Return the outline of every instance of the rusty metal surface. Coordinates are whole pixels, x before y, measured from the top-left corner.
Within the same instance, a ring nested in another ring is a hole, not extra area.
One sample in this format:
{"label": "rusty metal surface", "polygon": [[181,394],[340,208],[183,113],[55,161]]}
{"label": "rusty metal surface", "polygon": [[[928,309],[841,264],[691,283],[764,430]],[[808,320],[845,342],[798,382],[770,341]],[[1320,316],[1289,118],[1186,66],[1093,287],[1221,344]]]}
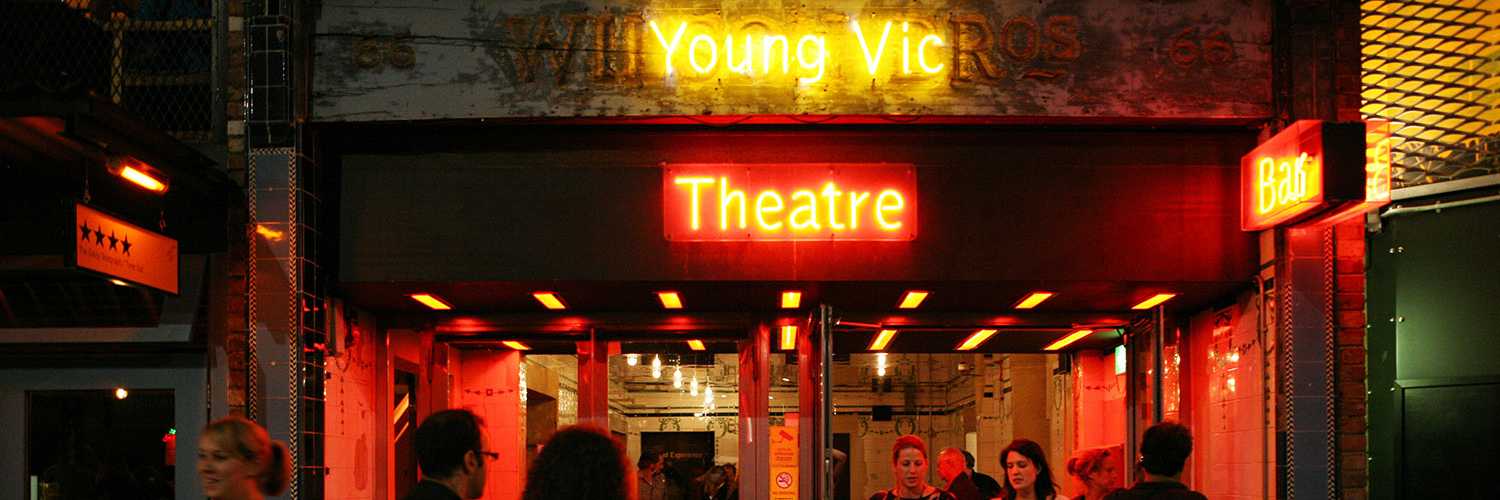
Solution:
{"label": "rusty metal surface", "polygon": [[[1119,118],[1256,118],[1270,115],[1270,4],[1264,1],[1208,0],[1121,2],[1106,0],[1019,0],[908,2],[849,0],[797,3],[755,0],[641,2],[557,1],[342,0],[322,3],[315,38],[314,114],[319,121],[369,121],[472,118],[786,114],[793,115],[939,115]],[[761,38],[783,34],[791,48],[789,70],[777,71],[778,55],[761,56],[766,44],[752,45],[749,74],[733,71],[726,52],[744,35]],[[679,25],[687,26],[670,64],[664,49]],[[894,26],[884,46],[878,43],[886,20]],[[942,40],[921,46],[925,34]],[[926,74],[918,63],[943,69]],[[883,55],[871,71],[871,55]]]}

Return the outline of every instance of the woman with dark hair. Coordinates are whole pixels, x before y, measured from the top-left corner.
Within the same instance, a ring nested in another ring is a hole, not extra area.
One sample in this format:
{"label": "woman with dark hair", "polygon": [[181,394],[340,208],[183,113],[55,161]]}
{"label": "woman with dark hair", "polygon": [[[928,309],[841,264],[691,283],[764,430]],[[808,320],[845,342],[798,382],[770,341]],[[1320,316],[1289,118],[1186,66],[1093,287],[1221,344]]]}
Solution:
{"label": "woman with dark hair", "polygon": [[555,432],[543,446],[540,454],[533,460],[522,496],[523,500],[629,500],[628,465],[624,450],[605,432],[592,427],[580,426],[569,426]]}
{"label": "woman with dark hair", "polygon": [[1101,499],[1110,492],[1118,488],[1119,478],[1114,458],[1108,448],[1093,448],[1080,451],[1077,456],[1070,458],[1067,463],[1067,470],[1069,474],[1077,478],[1085,487],[1085,495],[1074,498],[1074,500]]}
{"label": "woman with dark hair", "polygon": [[1022,438],[1011,442],[1000,454],[1001,466],[1005,470],[1001,498],[1005,500],[1069,500],[1066,496],[1060,495],[1053,479],[1042,448],[1037,442]]}
{"label": "woman with dark hair", "polygon": [[266,430],[256,423],[237,416],[229,416],[210,423],[202,432],[198,442],[197,469],[204,495],[217,500],[259,500],[268,495],[275,496],[284,492],[290,478],[289,452],[284,443],[270,439]]}
{"label": "woman with dark hair", "polygon": [[895,486],[889,490],[874,493],[869,500],[956,500],[953,494],[929,485],[927,480],[929,465],[927,461],[927,449],[925,443],[915,435],[902,435],[895,441],[892,451],[892,473],[895,480]]}

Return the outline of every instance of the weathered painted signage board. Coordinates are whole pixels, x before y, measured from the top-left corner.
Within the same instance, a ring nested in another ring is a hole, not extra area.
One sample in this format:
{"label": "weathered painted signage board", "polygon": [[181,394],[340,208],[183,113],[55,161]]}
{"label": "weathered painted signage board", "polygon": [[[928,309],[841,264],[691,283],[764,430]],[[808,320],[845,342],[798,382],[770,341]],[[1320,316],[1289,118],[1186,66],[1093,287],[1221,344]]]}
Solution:
{"label": "weathered painted signage board", "polygon": [[767,1],[521,1],[377,0],[354,3],[322,3],[315,40],[314,113],[320,121],[367,121],[472,118],[697,115],[930,115],[1107,118],[1256,118],[1270,115],[1270,7],[1264,1],[1188,0],[1169,2],[1120,2],[1112,0],[1021,0],[901,2],[855,0],[791,3]]}

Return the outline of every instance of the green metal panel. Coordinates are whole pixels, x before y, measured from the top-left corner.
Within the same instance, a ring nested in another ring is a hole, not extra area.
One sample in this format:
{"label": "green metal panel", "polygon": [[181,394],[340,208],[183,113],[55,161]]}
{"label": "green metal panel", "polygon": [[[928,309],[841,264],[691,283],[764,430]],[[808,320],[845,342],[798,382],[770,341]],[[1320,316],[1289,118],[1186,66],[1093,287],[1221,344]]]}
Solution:
{"label": "green metal panel", "polygon": [[[1401,381],[1423,380],[1429,383],[1456,383],[1500,376],[1500,290],[1500,202],[1401,215],[1385,219],[1382,232],[1371,236],[1367,283],[1368,333],[1367,337],[1368,387],[1371,392],[1368,404],[1371,499],[1399,498],[1401,443],[1406,439],[1400,426],[1403,418]],[[1452,435],[1485,431],[1481,429],[1450,429]]]}

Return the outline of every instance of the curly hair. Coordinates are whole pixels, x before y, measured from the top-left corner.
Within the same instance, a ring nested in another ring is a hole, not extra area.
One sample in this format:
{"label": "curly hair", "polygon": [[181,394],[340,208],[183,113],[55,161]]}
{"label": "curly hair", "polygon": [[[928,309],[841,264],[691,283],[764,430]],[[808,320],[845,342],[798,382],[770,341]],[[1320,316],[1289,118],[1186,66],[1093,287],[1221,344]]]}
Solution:
{"label": "curly hair", "polygon": [[1099,471],[1101,467],[1110,456],[1110,451],[1106,448],[1091,448],[1080,451],[1076,456],[1069,459],[1066,465],[1067,471],[1069,474],[1082,480],[1086,480],[1094,474]]}
{"label": "curly hair", "polygon": [[[1049,465],[1047,464],[1044,451],[1040,445],[1034,441],[1027,439],[1021,438],[1014,440],[1002,450],[999,456],[1001,469],[1005,470],[1006,457],[1012,452],[1019,453],[1030,461],[1037,470],[1034,485],[1035,497],[1041,499],[1049,498],[1057,493],[1057,487],[1052,477]],[[1002,482],[1002,498],[1009,499],[1017,499],[1017,491],[1011,483],[1010,474],[1006,473]]]}
{"label": "curly hair", "polygon": [[523,500],[573,499],[578,500],[624,500],[629,498],[627,477],[628,462],[624,451],[608,433],[597,428],[584,426],[568,426],[554,433],[543,446],[539,455],[533,460],[522,496]]}

